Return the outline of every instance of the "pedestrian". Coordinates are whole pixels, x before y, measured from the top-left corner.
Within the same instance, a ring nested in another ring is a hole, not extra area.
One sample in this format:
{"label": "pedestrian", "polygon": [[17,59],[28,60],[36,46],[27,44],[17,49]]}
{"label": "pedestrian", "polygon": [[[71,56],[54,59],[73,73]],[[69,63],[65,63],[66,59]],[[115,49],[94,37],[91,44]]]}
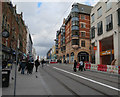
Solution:
{"label": "pedestrian", "polygon": [[35,62],[36,72],[37,72],[38,67],[40,64],[38,58]]}
{"label": "pedestrian", "polygon": [[80,63],[79,68],[79,72],[80,70],[83,71],[83,67],[84,67],[83,61],[80,61],[79,65]]}
{"label": "pedestrian", "polygon": [[22,71],[21,69],[21,74],[24,74],[24,71],[26,67],[26,60],[24,58],[20,64],[21,66]]}
{"label": "pedestrian", "polygon": [[21,71],[22,67],[21,68],[22,59],[20,59],[19,63],[18,72],[20,72]]}
{"label": "pedestrian", "polygon": [[41,62],[43,68],[44,62],[44,58]]}
{"label": "pedestrian", "polygon": [[74,72],[76,72],[76,68],[77,64],[76,60],[74,60],[74,67],[73,68]]}
{"label": "pedestrian", "polygon": [[2,62],[2,69],[6,68],[7,66],[7,59],[3,59]]}

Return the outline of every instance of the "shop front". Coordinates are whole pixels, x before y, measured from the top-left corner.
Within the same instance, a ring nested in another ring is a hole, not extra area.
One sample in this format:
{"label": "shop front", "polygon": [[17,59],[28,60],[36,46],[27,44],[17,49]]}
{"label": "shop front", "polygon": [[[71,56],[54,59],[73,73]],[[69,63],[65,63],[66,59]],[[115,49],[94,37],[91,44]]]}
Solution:
{"label": "shop front", "polygon": [[79,63],[81,61],[87,61],[88,63],[89,59],[89,54],[86,52],[79,52],[78,55],[78,59]]}
{"label": "shop front", "polygon": [[99,40],[100,50],[100,64],[110,65],[111,63],[114,59],[114,47],[113,40],[113,36],[106,38],[101,40],[100,42]]}

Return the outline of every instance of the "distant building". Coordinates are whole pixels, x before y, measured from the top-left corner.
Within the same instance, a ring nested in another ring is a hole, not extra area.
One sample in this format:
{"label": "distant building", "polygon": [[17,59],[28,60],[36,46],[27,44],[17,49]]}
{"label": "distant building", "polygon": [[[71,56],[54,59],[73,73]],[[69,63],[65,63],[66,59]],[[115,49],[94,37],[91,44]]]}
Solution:
{"label": "distant building", "polygon": [[89,61],[91,60],[90,55],[91,55],[90,52],[90,17],[91,9],[92,7],[90,6],[77,3],[73,3],[71,11],[67,18],[63,20],[63,23],[60,29],[60,30],[57,31],[56,36],[56,55],[58,60],[62,60],[62,64],[63,63],[66,61],[68,63],[73,63],[74,61],[75,60],[79,62],[81,60],[85,61]]}
{"label": "distant building", "polygon": [[36,51],[34,47],[32,47],[32,56],[34,60],[38,59],[36,57]]}
{"label": "distant building", "polygon": [[28,31],[27,36],[27,41],[26,52],[27,56],[31,56],[32,58],[32,54],[33,44],[30,32],[27,26],[27,33]]}
{"label": "distant building", "polygon": [[[110,65],[113,60],[116,59],[115,65],[120,65],[120,0],[117,1],[119,2],[112,2],[109,0],[105,0],[105,2],[101,1],[103,2],[99,2],[92,8],[91,15],[91,36],[92,52],[92,60],[94,60],[96,64],[101,64]],[[94,51],[93,49],[94,47]]]}
{"label": "distant building", "polygon": [[52,50],[51,58],[52,60],[56,59],[56,52],[55,45],[53,45]]}
{"label": "distant building", "polygon": [[51,47],[47,53],[47,59],[51,60],[52,56],[52,49]]}

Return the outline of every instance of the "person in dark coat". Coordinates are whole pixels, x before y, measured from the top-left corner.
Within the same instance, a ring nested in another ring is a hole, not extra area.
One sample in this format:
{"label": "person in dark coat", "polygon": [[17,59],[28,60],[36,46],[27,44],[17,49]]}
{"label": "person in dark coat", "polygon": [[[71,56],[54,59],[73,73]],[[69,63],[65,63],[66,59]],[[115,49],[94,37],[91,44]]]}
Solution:
{"label": "person in dark coat", "polygon": [[25,66],[26,68],[26,61],[27,60],[23,59],[20,65],[21,65],[22,71],[21,69],[21,74],[24,74]]}
{"label": "person in dark coat", "polygon": [[36,72],[37,72],[38,67],[40,64],[38,58],[35,62]]}
{"label": "person in dark coat", "polygon": [[74,69],[73,67],[74,71],[75,72],[76,72],[76,68],[77,64],[76,60],[74,60]]}
{"label": "person in dark coat", "polygon": [[44,58],[41,62],[43,68],[44,62]]}
{"label": "person in dark coat", "polygon": [[7,64],[7,60],[5,58],[2,62],[2,69],[6,68]]}

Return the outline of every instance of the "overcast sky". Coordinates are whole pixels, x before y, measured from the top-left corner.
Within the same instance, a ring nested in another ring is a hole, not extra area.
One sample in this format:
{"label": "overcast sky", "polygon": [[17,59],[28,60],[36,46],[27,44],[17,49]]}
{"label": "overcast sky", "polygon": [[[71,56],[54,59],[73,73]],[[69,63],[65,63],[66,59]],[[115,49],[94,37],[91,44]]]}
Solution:
{"label": "overcast sky", "polygon": [[[32,35],[33,43],[35,45],[33,45],[36,50],[37,55],[42,56],[46,56],[47,51],[53,46],[55,42],[54,41],[56,35],[56,31],[59,30],[61,25],[62,25],[63,19],[64,18],[66,18],[70,12],[72,6],[71,5],[75,2],[81,3],[94,6],[98,0],[66,0],[66,2],[60,2],[62,0],[56,0],[57,2],[46,2],[50,0],[44,0],[44,2],[41,2],[41,0],[37,0],[40,2],[24,2],[21,0],[20,1],[22,2],[12,2],[17,5],[17,12],[19,13],[23,12],[23,18],[30,31],[31,37]],[[67,2],[70,1],[72,2]]]}

